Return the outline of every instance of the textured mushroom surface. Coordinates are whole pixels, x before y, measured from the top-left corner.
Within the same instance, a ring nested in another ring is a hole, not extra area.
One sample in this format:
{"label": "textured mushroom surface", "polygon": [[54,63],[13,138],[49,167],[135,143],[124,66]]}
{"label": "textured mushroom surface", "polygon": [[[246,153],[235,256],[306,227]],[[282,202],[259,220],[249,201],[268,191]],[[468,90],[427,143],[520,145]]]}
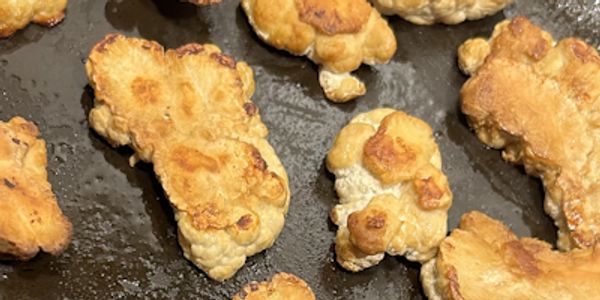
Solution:
{"label": "textured mushroom surface", "polygon": [[233,300],[312,300],[316,299],[312,291],[306,282],[292,274],[286,273],[277,273],[270,281],[260,282],[253,282],[244,287],[240,292],[233,297]]}
{"label": "textured mushroom surface", "polygon": [[514,1],[512,0],[373,0],[375,7],[382,13],[388,15],[397,15],[413,23],[421,25],[428,25],[436,23],[457,24],[467,20],[477,20],[496,13]]}
{"label": "textured mushroom surface", "polygon": [[505,160],[517,164],[523,164],[527,172],[542,179],[545,189],[545,210],[554,219],[558,229],[558,247],[564,250],[591,247],[600,239],[600,152],[600,117],[598,108],[600,104],[600,58],[596,50],[582,41],[574,38],[568,38],[556,43],[549,34],[522,17],[498,23],[490,40],[477,38],[466,41],[459,49],[459,64],[464,71],[472,76],[461,89],[462,110],[479,137],[488,146],[503,150],[502,155]]}
{"label": "textured mushroom surface", "polygon": [[242,6],[253,28],[262,40],[278,49],[285,50],[295,55],[307,57],[320,66],[319,80],[327,98],[336,102],[343,102],[351,100],[366,93],[365,83],[350,74],[364,63],[372,65],[387,63],[396,52],[396,40],[393,32],[385,20],[366,0],[242,0]]}
{"label": "textured mushroom surface", "polygon": [[0,38],[7,37],[11,35],[18,30],[24,28],[31,22],[45,26],[51,27],[61,22],[64,17],[67,4],[67,0],[2,0],[0,3]]}
{"label": "textured mushroom surface", "polygon": [[27,260],[35,256],[40,250],[57,256],[66,249],[70,241],[72,228],[71,224],[61,211],[59,207],[47,177],[47,169],[46,145],[43,140],[38,138],[38,129],[34,124],[16,116],[7,123],[0,121],[0,259],[10,259]]}
{"label": "textured mushroom surface", "polygon": [[430,300],[530,299],[534,300],[551,299],[600,299],[597,285],[600,280],[600,244],[591,249],[577,249],[567,253],[553,251],[551,244],[532,238],[519,238],[508,228],[500,222],[491,218],[480,212],[470,212],[462,216],[459,228],[454,230],[441,244],[437,257],[424,265],[421,272],[421,280],[426,294]]}
{"label": "textured mushroom surface", "polygon": [[430,127],[421,120],[401,112],[390,109],[377,109],[356,116],[337,136],[327,158],[327,168],[336,175],[335,188],[341,202],[331,211],[331,219],[338,227],[335,249],[338,263],[348,270],[359,271],[377,264],[381,261],[386,253],[393,255],[404,255],[410,260],[422,262],[430,259],[435,255],[438,246],[445,236],[447,228],[447,212],[453,199],[446,176],[441,172],[441,157]]}
{"label": "textured mushroom surface", "polygon": [[244,263],[247,257],[272,246],[282,229],[289,204],[290,194],[286,172],[267,140],[268,130],[261,121],[258,110],[250,98],[254,91],[253,73],[248,65],[225,55],[214,45],[189,44],[166,52],[156,42],[110,34],[93,48],[86,65],[89,80],[95,91],[95,105],[89,116],[91,126],[114,146],[130,146],[136,151],[130,163],[140,160],[153,163],[155,171],[174,209],[178,225],[179,241],[187,258],[216,280],[224,280],[231,277]]}

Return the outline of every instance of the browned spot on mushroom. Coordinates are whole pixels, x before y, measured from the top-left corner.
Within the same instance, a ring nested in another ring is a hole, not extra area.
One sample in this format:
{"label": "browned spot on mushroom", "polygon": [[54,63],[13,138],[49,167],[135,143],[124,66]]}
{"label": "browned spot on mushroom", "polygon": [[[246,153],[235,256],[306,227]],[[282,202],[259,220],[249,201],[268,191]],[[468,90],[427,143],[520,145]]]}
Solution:
{"label": "browned spot on mushroom", "polygon": [[538,60],[544,57],[549,49],[549,47],[548,43],[544,40],[539,40],[533,49],[530,54],[534,59]]}
{"label": "browned spot on mushroom", "polygon": [[444,194],[442,190],[436,185],[435,181],[431,178],[424,179],[416,179],[414,182],[414,186],[419,197],[418,200],[421,207],[425,209],[434,209],[439,207],[440,201]]}
{"label": "browned spot on mushroom", "polygon": [[18,145],[20,145],[21,141],[20,140],[16,138],[12,138],[12,142]]}
{"label": "browned spot on mushroom", "polygon": [[581,62],[585,63],[589,61],[592,56],[593,58],[593,52],[592,48],[591,48],[583,42],[579,40],[574,39],[571,44],[570,47],[573,53]]}
{"label": "browned spot on mushroom", "polygon": [[20,128],[28,133],[33,136],[37,136],[39,133],[38,129],[35,125],[34,123],[28,122],[23,122],[25,123],[20,123],[19,126]]}
{"label": "browned spot on mushroom", "polygon": [[368,21],[372,8],[369,3],[365,1],[347,0],[330,0],[326,1],[318,0],[296,0],[296,4],[298,8],[300,19],[303,22],[311,25],[326,34],[330,35],[346,33],[354,33],[359,32],[364,25]]}
{"label": "browned spot on mushroom", "polygon": [[5,178],[4,179],[4,185],[10,189],[13,189],[17,186],[14,183],[9,180]]}
{"label": "browned spot on mushroom", "polygon": [[260,170],[263,171],[267,170],[268,166],[266,162],[263,158],[260,153],[257,149],[253,149],[252,153],[252,157],[254,161],[254,165]]}
{"label": "browned spot on mushroom", "polygon": [[181,108],[187,117],[193,118],[195,110],[193,109],[197,106],[198,102],[196,98],[196,94],[195,90],[193,86],[190,82],[182,82],[179,89],[183,96],[181,99]]}
{"label": "browned spot on mushroom", "polygon": [[243,105],[245,111],[248,116],[254,116],[257,112],[258,109],[257,109],[256,105],[250,102],[246,103],[245,102],[244,107]]}
{"label": "browned spot on mushroom", "polygon": [[366,168],[384,184],[391,184],[395,183],[403,177],[414,171],[413,169],[417,159],[417,154],[416,150],[400,138],[395,138],[387,134],[387,126],[383,123],[378,130],[378,132],[367,141],[363,149],[363,162]]}
{"label": "browned spot on mushroom", "polygon": [[198,44],[189,44],[181,47],[175,50],[175,54],[176,53],[178,58],[180,58],[187,55],[195,55],[204,52],[204,48],[202,45]]}
{"label": "browned spot on mushroom", "polygon": [[523,33],[524,29],[524,25],[528,22],[524,17],[520,16],[518,17],[517,17],[510,23],[509,27],[513,35],[518,36],[519,36]]}
{"label": "browned spot on mushroom", "polygon": [[48,27],[53,27],[60,23],[64,18],[65,15],[64,12],[59,15],[53,18],[52,18],[38,23],[41,25]]}
{"label": "browned spot on mushroom", "polygon": [[528,251],[519,241],[514,240],[509,242],[505,244],[506,250],[507,258],[511,264],[517,268],[525,274],[532,276],[538,276],[541,272],[537,265],[537,261],[533,254]]}
{"label": "browned spot on mushroom", "polygon": [[464,299],[460,292],[460,286],[458,280],[456,269],[454,267],[450,267],[446,273],[447,274],[445,274],[449,282],[448,290],[449,288],[448,294],[452,296],[450,297],[455,300],[464,300]]}
{"label": "browned spot on mushroom", "polygon": [[217,160],[211,157],[206,155],[199,151],[195,149],[184,147],[179,147],[173,151],[172,156],[174,162],[181,168],[189,172],[194,172],[200,168],[201,168],[210,172],[217,172],[219,169],[219,164]]}
{"label": "browned spot on mushroom", "polygon": [[150,41],[144,41],[143,45],[142,43],[142,48],[146,50],[162,51],[162,47],[158,44]]}
{"label": "browned spot on mushroom", "polygon": [[394,139],[386,135],[386,128],[380,128],[381,129],[372,137],[368,141],[364,148],[364,152],[365,156],[373,158],[383,166],[387,166],[386,169],[397,165],[406,163],[415,160],[416,155],[412,149],[406,145],[399,139],[397,139],[397,143],[394,143]]}
{"label": "browned spot on mushroom", "polygon": [[232,58],[228,56],[221,53],[212,53],[210,56],[211,58],[215,60],[220,64],[229,68],[234,69],[236,64],[235,60]]}
{"label": "browned spot on mushroom", "polygon": [[143,103],[156,103],[159,101],[160,91],[161,93],[160,85],[158,82],[150,79],[146,79],[141,77],[136,77],[138,78],[134,79],[131,85],[131,89],[137,100]]}
{"label": "browned spot on mushroom", "polygon": [[356,212],[349,215],[347,220],[347,224],[350,235],[350,239],[351,243],[363,252],[369,255],[377,254],[385,251],[389,241],[385,239],[387,229],[386,213],[380,210],[368,208],[362,211]]}
{"label": "browned spot on mushroom", "polygon": [[119,36],[119,34],[108,34],[102,41],[97,44],[96,49],[98,52],[102,53],[106,51],[107,50],[107,46],[115,42],[116,40]]}
{"label": "browned spot on mushroom", "polygon": [[370,229],[380,229],[384,227],[385,225],[385,218],[383,215],[379,214],[368,218],[367,223],[367,227]]}
{"label": "browned spot on mushroom", "polygon": [[393,140],[385,136],[385,131],[381,130],[368,140],[364,148],[364,153],[366,157],[373,157],[377,161],[383,162],[385,164],[392,164],[395,158],[395,153],[393,147]]}
{"label": "browned spot on mushroom", "polygon": [[249,226],[252,222],[252,215],[248,214],[247,214],[243,216],[236,222],[236,224],[240,229],[248,229]]}
{"label": "browned spot on mushroom", "polygon": [[190,214],[192,217],[192,223],[194,227],[201,230],[210,229],[224,229],[227,225],[224,220],[222,211],[217,207],[211,203],[210,204],[196,207],[190,210]]}

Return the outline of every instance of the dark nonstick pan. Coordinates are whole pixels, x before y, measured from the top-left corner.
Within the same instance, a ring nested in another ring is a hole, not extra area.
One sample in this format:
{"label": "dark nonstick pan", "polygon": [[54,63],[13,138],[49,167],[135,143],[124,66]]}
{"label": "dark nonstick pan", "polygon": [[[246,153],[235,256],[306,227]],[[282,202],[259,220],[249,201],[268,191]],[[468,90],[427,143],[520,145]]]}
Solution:
{"label": "dark nonstick pan", "polygon": [[[420,265],[389,256],[378,266],[356,274],[344,271],[334,262],[333,241],[335,228],[328,219],[329,210],[336,202],[332,176],[324,168],[324,158],[337,131],[355,114],[383,106],[401,109],[424,119],[434,128],[454,195],[454,204],[450,211],[449,228],[455,227],[461,214],[470,210],[481,210],[505,222],[519,234],[555,242],[555,228],[543,209],[543,191],[540,181],[527,176],[522,169],[503,162],[498,151],[486,149],[469,129],[459,110],[459,90],[465,79],[456,66],[456,48],[468,37],[490,34],[496,23],[508,15],[525,14],[560,37],[578,35],[599,46],[600,2],[556,0],[520,1],[504,12],[480,21],[468,22],[455,26],[416,26],[395,17],[389,19],[398,39],[398,52],[388,65],[361,68],[358,73],[370,90],[366,96],[347,104],[333,104],[324,99],[318,83],[316,67],[307,60],[274,50],[258,40],[249,27],[237,1],[227,0],[217,6],[200,8],[173,0],[71,0],[64,23],[51,30],[32,25],[0,43],[0,119],[7,120],[16,114],[37,122],[48,145],[49,176],[62,208],[74,225],[73,241],[68,250],[59,257],[40,255],[29,262],[0,262],[0,299],[227,299],[250,280],[263,280],[280,271],[292,272],[306,280],[320,299],[424,299],[418,277]],[[92,46],[110,31],[158,41],[166,47],[177,47],[190,42],[215,43],[235,58],[249,62],[256,74],[257,90],[254,98],[271,133],[270,140],[288,170],[293,196],[285,228],[273,248],[250,258],[234,278],[222,283],[212,281],[183,257],[176,238],[176,227],[171,209],[149,165],[128,166],[129,149],[114,149],[89,128],[86,116],[92,106],[93,92],[87,84],[84,62]]]}

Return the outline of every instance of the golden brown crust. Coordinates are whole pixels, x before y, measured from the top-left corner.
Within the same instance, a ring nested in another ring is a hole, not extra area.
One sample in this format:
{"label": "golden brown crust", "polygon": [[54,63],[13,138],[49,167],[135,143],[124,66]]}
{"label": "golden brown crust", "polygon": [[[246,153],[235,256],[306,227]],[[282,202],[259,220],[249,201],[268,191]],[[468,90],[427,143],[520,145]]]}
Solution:
{"label": "golden brown crust", "polygon": [[474,20],[483,18],[494,14],[513,2],[513,0],[416,0],[374,0],[373,2],[376,7],[381,13],[390,15],[396,14],[409,21],[421,25],[428,25],[436,23],[457,24],[467,20]]}
{"label": "golden brown crust", "polygon": [[[525,17],[518,18],[498,24],[490,41],[466,42],[458,55],[466,72],[473,74],[461,90],[462,109],[481,140],[493,148],[504,149],[503,157],[510,162],[524,164],[528,173],[541,177],[546,189],[545,209],[554,219],[559,229],[559,247],[566,250],[575,247],[590,247],[600,239],[600,195],[597,188],[600,181],[600,173],[596,172],[600,159],[600,140],[596,131],[600,120],[595,111],[600,101],[600,58],[594,49],[582,41],[572,38],[564,39],[555,45],[550,35],[529,22]],[[488,56],[470,54],[488,52]],[[488,50],[478,50],[472,48],[488,48]]]}
{"label": "golden brown crust", "polygon": [[356,247],[361,252],[367,255],[374,255],[386,252],[389,244],[398,229],[399,222],[396,221],[397,218],[388,203],[396,202],[398,200],[388,195],[383,195],[375,198],[362,210],[356,211],[350,214],[347,219],[347,226],[349,234],[350,243]]}
{"label": "golden brown crust", "polygon": [[24,28],[27,24],[31,22],[48,27],[52,27],[59,23],[63,20],[65,11],[67,4],[67,0],[5,0],[0,2],[0,38],[8,37],[18,30]]}
{"label": "golden brown crust", "polygon": [[395,255],[405,255],[411,260],[424,261],[434,256],[438,245],[445,236],[447,212],[452,200],[452,195],[446,178],[441,171],[441,158],[430,127],[422,121],[401,112],[388,109],[378,109],[357,116],[345,127],[339,133],[327,158],[327,168],[336,175],[336,190],[341,202],[332,210],[331,217],[334,223],[339,226],[336,241],[337,260],[345,268],[352,271],[358,271],[376,264],[383,258],[384,253]]}
{"label": "golden brown crust", "polygon": [[349,73],[359,68],[362,63],[373,64],[387,63],[396,51],[396,42],[394,34],[388,24],[366,0],[354,0],[350,1],[332,0],[323,1],[313,0],[242,0],[242,6],[252,26],[262,40],[279,49],[285,50],[295,55],[307,56],[321,67],[319,79],[328,99],[338,102],[348,101],[364,94],[366,90],[363,83]]}
{"label": "golden brown crust", "polygon": [[445,179],[442,179],[440,173],[435,173],[430,177],[422,178],[418,178],[413,181],[413,186],[418,196],[418,203],[421,208],[427,210],[432,209],[436,209],[444,205],[443,200],[445,191],[439,186],[443,186],[442,181]]}
{"label": "golden brown crust", "polygon": [[[164,143],[164,137],[173,132],[178,132],[182,135],[194,134],[210,140],[220,137],[235,137],[247,135],[253,137],[265,138],[268,132],[257,113],[249,117],[246,109],[251,103],[250,96],[254,90],[251,68],[244,62],[236,63],[233,59],[222,54],[216,46],[194,44],[183,46],[177,49],[164,51],[160,45],[151,41],[129,38],[116,34],[110,34],[96,45],[90,55],[90,61],[86,66],[90,81],[95,89],[97,107],[89,115],[95,129],[115,145],[132,145],[140,159],[149,161],[157,145]],[[212,72],[213,76],[205,76],[198,78],[196,74],[205,74]],[[131,68],[140,69],[135,72],[124,72]],[[125,64],[117,68],[113,66],[119,63]],[[213,128],[212,124],[220,124],[218,128]],[[200,85],[199,80],[207,83]]]}
{"label": "golden brown crust", "polygon": [[422,272],[422,282],[426,283],[424,287],[430,299],[462,299],[466,300],[487,299],[600,299],[597,293],[597,283],[600,279],[600,244],[585,250],[574,250],[568,253],[553,251],[551,245],[539,240],[528,238],[519,238],[501,223],[479,212],[471,212],[463,215],[459,228],[454,230],[440,245],[440,251],[436,259],[427,264],[427,268],[433,266],[433,270]]}
{"label": "golden brown crust", "polygon": [[312,300],[316,299],[312,291],[306,282],[292,274],[286,273],[276,273],[270,281],[260,282],[253,282],[244,287],[240,292],[233,296],[233,300]]}
{"label": "golden brown crust", "polygon": [[355,33],[359,32],[366,23],[370,15],[372,8],[368,2],[360,0],[330,0],[326,1],[320,0],[295,0],[299,15],[300,20],[305,23],[309,24],[320,31],[329,35],[340,34]]}
{"label": "golden brown crust", "polygon": [[[364,147],[363,160],[364,166],[384,185],[391,185],[408,179],[414,176],[417,170],[426,164],[437,147],[432,146],[431,135],[431,130],[428,125],[420,121],[415,121],[409,118],[385,118],[381,123],[376,134],[369,138]],[[415,134],[411,131],[421,131],[427,133],[422,135]]]}
{"label": "golden brown crust", "polygon": [[71,224],[62,213],[47,178],[47,164],[45,142],[37,137],[39,133],[36,125],[16,116],[7,123],[0,122],[0,194],[2,198],[0,202],[0,258],[26,260],[32,258],[41,250],[45,252],[57,255],[64,251],[70,242],[71,234]]}
{"label": "golden brown crust", "polygon": [[185,256],[206,272],[212,279],[223,280],[229,278],[244,264],[246,257],[270,247],[282,229],[290,195],[286,172],[266,139],[268,132],[250,98],[254,90],[252,72],[248,65],[223,54],[217,46],[192,44],[166,51],[156,42],[110,34],[95,46],[90,55],[86,67],[90,81],[95,90],[95,106],[90,113],[90,125],[113,145],[130,145],[135,151],[135,158],[154,163],[154,168],[175,210],[179,231],[179,239]]}

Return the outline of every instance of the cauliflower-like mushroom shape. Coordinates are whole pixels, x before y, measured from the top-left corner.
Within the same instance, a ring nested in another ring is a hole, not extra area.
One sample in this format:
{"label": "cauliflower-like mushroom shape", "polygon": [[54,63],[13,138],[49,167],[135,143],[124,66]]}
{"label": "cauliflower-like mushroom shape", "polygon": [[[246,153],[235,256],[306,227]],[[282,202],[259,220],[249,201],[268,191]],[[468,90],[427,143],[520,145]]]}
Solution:
{"label": "cauliflower-like mushroom shape", "polygon": [[366,0],[242,0],[242,6],[253,28],[262,40],[278,49],[285,50],[295,55],[306,56],[320,66],[319,80],[327,98],[335,102],[345,102],[367,93],[364,83],[349,73],[359,68],[362,63],[371,64],[383,64],[390,60],[396,50],[396,40],[394,34],[388,24]]}
{"label": "cauliflower-like mushroom shape", "polygon": [[600,299],[600,295],[597,293],[600,280],[600,245],[596,244],[592,249],[577,249],[567,253],[553,251],[551,244],[532,238],[519,238],[502,223],[479,212],[469,212],[462,216],[459,228],[452,231],[451,235],[442,242],[437,257],[423,265],[421,272],[421,280],[425,293],[430,300],[480,300],[529,299],[533,300],[554,299]]}
{"label": "cauliflower-like mushroom shape", "polygon": [[338,263],[346,269],[356,272],[377,264],[383,259],[385,253],[392,255],[404,255],[410,260],[422,262],[430,259],[435,255],[438,246],[445,236],[447,228],[447,211],[451,205],[452,197],[446,176],[441,172],[441,157],[430,127],[422,121],[399,111],[388,109],[378,109],[356,116],[337,136],[327,158],[327,168],[336,175],[335,188],[341,202],[331,211],[331,219],[338,227],[335,249]]}
{"label": "cauliflower-like mushroom shape", "polygon": [[27,260],[35,256],[40,250],[55,255],[62,253],[67,247],[71,239],[72,225],[62,213],[48,181],[46,168],[47,166],[46,147],[44,140],[37,138],[39,134],[38,128],[34,124],[16,116],[6,123],[0,121],[0,248],[0,259],[10,259]]}
{"label": "cauliflower-like mushroom shape", "polygon": [[132,164],[139,160],[153,163],[155,171],[174,209],[178,227],[179,241],[185,256],[215,280],[224,280],[231,277],[244,263],[247,257],[272,246],[283,227],[290,197],[286,172],[266,138],[268,132],[250,98],[254,91],[253,72],[245,62],[238,62],[225,55],[214,45],[189,44],[166,52],[155,42],[113,34],[106,37],[93,48],[86,65],[87,74],[97,96],[89,117],[91,126],[114,146],[130,146],[136,151],[131,160]]}
{"label": "cauliflower-like mushroom shape", "polygon": [[462,110],[481,141],[493,148],[503,149],[502,155],[505,160],[517,164],[523,164],[528,174],[541,177],[545,190],[545,210],[554,220],[558,228],[558,247],[563,250],[591,247],[600,240],[600,131],[600,58],[596,50],[580,40],[571,37],[555,43],[550,35],[523,17],[518,17],[513,20],[504,21],[497,25],[490,40],[478,38],[467,41],[459,48],[459,64],[464,71],[472,76],[461,89]]}
{"label": "cauliflower-like mushroom shape", "polygon": [[2,0],[0,3],[0,38],[4,38],[25,27],[31,22],[45,26],[52,27],[59,23],[64,19],[65,11],[67,4],[67,0]]}
{"label": "cauliflower-like mushroom shape", "polygon": [[515,0],[373,0],[374,5],[382,14],[391,15],[398,15],[410,22],[420,25],[430,25],[435,23],[456,24],[460,23],[466,20],[476,20],[497,13]]}

